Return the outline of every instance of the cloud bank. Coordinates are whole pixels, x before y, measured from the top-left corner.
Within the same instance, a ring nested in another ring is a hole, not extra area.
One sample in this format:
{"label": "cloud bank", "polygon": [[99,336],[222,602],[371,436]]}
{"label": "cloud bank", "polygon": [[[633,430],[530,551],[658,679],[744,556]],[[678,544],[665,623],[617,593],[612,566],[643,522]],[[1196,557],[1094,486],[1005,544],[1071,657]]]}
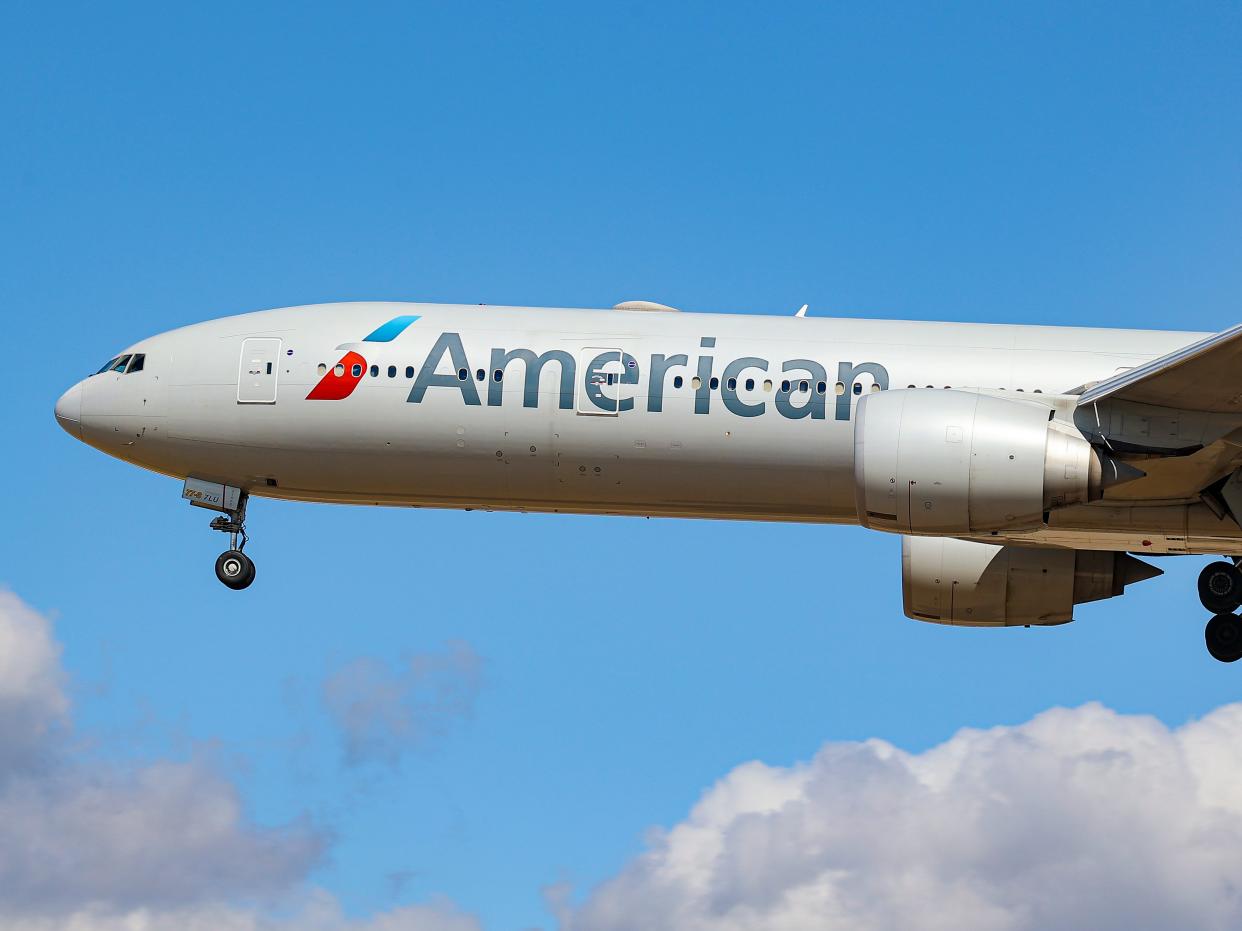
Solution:
{"label": "cloud bank", "polygon": [[[1020,726],[964,731],[923,753],[906,753],[881,740],[826,744],[811,761],[786,768],[744,763],[708,790],[681,824],[651,834],[645,851],[575,906],[565,894],[549,896],[563,931],[780,931],[917,928],[923,931],[1029,931],[1036,929],[1226,929],[1242,925],[1242,704],[1229,705],[1178,728],[1095,705],[1046,711]],[[359,917],[346,916],[333,896],[306,883],[330,846],[327,834],[307,817],[273,827],[249,819],[235,786],[201,760],[116,767],[82,756],[71,741],[70,704],[51,624],[11,594],[0,590],[0,928],[17,931],[480,931],[479,921],[445,900]],[[324,698],[353,761],[393,761],[470,712],[479,683],[480,659],[465,645],[456,645],[395,668],[368,659],[345,667],[324,683]]]}
{"label": "cloud bank", "polygon": [[401,908],[360,920],[346,918],[331,895],[305,886],[306,874],[323,859],[329,838],[307,818],[276,826],[259,825],[247,817],[236,787],[205,763],[161,761],[139,766],[114,766],[82,756],[70,744],[70,707],[59,650],[48,621],[9,592],[0,590],[0,926],[7,931],[276,931],[293,927],[313,931],[477,931],[478,922],[446,903]]}
{"label": "cloud bank", "polygon": [[558,907],[565,931],[632,929],[695,931],[830,931],[834,929],[920,929],[924,931],[1016,931],[1030,929],[1242,928],[1242,703],[1227,706],[1174,730],[1147,716],[1126,716],[1092,703],[1077,709],[1052,709],[1019,726],[963,731],[926,753],[908,754],[882,741],[826,744],[810,762],[783,769],[754,762],[739,766],[708,790],[682,823],[652,835],[645,852],[591,894],[580,908]]}

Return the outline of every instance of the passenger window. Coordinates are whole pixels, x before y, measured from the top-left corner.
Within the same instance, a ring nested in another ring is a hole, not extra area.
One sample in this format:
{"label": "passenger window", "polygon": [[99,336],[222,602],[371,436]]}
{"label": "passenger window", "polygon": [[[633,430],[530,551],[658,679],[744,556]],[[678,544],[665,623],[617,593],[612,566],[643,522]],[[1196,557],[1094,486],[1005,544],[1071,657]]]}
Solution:
{"label": "passenger window", "polygon": [[486,375],[485,370],[480,368],[476,372],[476,381],[482,382],[486,380]]}
{"label": "passenger window", "polygon": [[748,378],[745,383],[746,391],[753,391],[755,387],[755,382],[753,378]]}
{"label": "passenger window", "polygon": [[682,376],[679,375],[674,377],[673,384],[674,388],[680,389],[684,385],[684,380]]}
{"label": "passenger window", "polygon": [[702,382],[700,377],[696,375],[697,376],[692,377],[691,383],[693,388],[697,390],[701,387]]}
{"label": "passenger window", "polygon": [[862,384],[858,382],[854,382],[852,388],[853,394],[857,396],[862,394]]}
{"label": "passenger window", "polygon": [[142,371],[145,363],[145,354],[135,354],[132,359],[127,370],[127,373],[132,373]]}
{"label": "passenger window", "polygon": [[783,380],[781,383],[781,391],[786,393],[790,392],[791,388],[791,383],[787,380]]}
{"label": "passenger window", "polygon": [[378,377],[379,369],[377,365],[370,365],[370,377]]}
{"label": "passenger window", "polygon": [[[352,365],[351,372],[352,376],[356,378],[362,376],[363,370],[361,363],[356,363]],[[338,369],[342,367],[339,365]]]}
{"label": "passenger window", "polygon": [[469,374],[467,369],[463,367],[458,370],[458,377],[459,381],[467,381],[469,377]]}
{"label": "passenger window", "polygon": [[873,383],[870,388],[871,393],[876,393],[881,390],[881,386],[877,383]]}
{"label": "passenger window", "polygon": [[[345,373],[345,368],[343,364],[339,363],[333,369],[335,377],[342,377]],[[353,370],[355,377],[361,374],[361,369],[360,365],[354,365]]]}
{"label": "passenger window", "polygon": [[736,391],[736,378],[730,377],[727,382],[727,386],[730,391]]}
{"label": "passenger window", "polygon": [[327,365],[324,363],[319,363],[317,369],[319,375],[321,376],[326,375],[327,371]]}
{"label": "passenger window", "polygon": [[[838,381],[834,387],[834,392],[836,396],[843,396],[846,390],[843,382]],[[909,387],[913,388],[915,386],[911,385]]]}
{"label": "passenger window", "polygon": [[119,372],[124,372],[132,356],[127,354],[119,357],[112,369],[112,371]]}
{"label": "passenger window", "polygon": [[719,381],[718,377],[713,376],[710,380],[709,386],[711,390],[716,390],[719,386]]}
{"label": "passenger window", "polygon": [[765,379],[763,386],[763,390],[766,392],[771,392],[773,388],[773,382],[769,379]]}
{"label": "passenger window", "polygon": [[405,369],[405,377],[408,379],[414,377],[414,370],[413,366],[407,366]]}
{"label": "passenger window", "polygon": [[808,380],[801,380],[799,387],[800,392],[805,393],[809,391],[810,386]]}
{"label": "passenger window", "polygon": [[397,373],[397,368],[393,365],[389,365],[387,374],[389,378],[395,378]]}
{"label": "passenger window", "polygon": [[503,375],[503,371],[500,369],[496,369],[493,374],[493,380],[498,383],[502,381]]}

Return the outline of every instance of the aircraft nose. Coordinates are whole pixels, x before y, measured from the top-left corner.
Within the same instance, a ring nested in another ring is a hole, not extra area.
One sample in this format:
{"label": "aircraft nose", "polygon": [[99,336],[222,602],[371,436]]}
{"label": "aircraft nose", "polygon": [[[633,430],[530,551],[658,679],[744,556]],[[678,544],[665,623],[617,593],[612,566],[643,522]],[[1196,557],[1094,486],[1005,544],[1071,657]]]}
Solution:
{"label": "aircraft nose", "polygon": [[79,382],[65,392],[57,401],[55,407],[55,416],[57,421],[63,429],[76,439],[81,439],[81,419],[83,384]]}

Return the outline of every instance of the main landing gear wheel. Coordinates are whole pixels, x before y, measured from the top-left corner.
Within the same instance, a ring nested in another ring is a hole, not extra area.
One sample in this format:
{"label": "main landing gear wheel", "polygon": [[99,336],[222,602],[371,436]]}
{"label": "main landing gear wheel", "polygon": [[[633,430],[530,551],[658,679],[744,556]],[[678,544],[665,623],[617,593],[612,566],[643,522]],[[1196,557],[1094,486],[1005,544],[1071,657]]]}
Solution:
{"label": "main landing gear wheel", "polygon": [[256,573],[255,566],[252,560],[239,550],[229,550],[219,556],[215,564],[215,570],[217,577],[223,584],[232,589],[237,590],[245,589],[253,582]]}
{"label": "main landing gear wheel", "polygon": [[1205,630],[1205,639],[1207,648],[1212,657],[1221,662],[1234,662],[1242,658],[1242,618],[1232,614],[1217,614],[1208,621]]}
{"label": "main landing gear wheel", "polygon": [[1210,564],[1203,569],[1198,578],[1198,592],[1202,603],[1206,609],[1218,615],[1231,613],[1242,605],[1242,572],[1232,562],[1218,561]]}

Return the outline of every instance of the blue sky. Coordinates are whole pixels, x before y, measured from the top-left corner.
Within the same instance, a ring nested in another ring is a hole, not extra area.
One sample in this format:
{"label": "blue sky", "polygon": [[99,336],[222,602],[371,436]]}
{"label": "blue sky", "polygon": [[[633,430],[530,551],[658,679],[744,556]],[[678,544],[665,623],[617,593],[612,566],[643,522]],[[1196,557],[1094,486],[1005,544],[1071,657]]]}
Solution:
{"label": "blue sky", "polygon": [[[921,752],[966,726],[1017,724],[1050,707],[1095,701],[1177,726],[1237,697],[1240,672],[1206,657],[1193,581],[1203,559],[1164,562],[1167,574],[1054,630],[967,631],[918,624],[901,616],[899,540],[850,528],[366,509],[256,501],[250,519],[259,580],[242,597],[223,589],[210,570],[221,543],[171,480],[143,473],[69,440],[51,418],[56,395],[132,340],[179,325],[247,310],[322,301],[380,299],[590,306],[644,298],[691,309],[786,315],[808,302],[812,314],[1214,330],[1236,323],[1241,289],[1242,13],[1228,4],[847,5],[635,4],[214,4],[195,11],[153,4],[10,6],[0,17],[0,306],[9,342],[3,584],[54,624],[73,701],[74,754],[125,768],[160,760],[203,760],[235,788],[258,826],[307,819],[327,840],[306,880],[358,917],[443,896],[493,929],[552,925],[542,888],[568,882],[577,902],[643,850],[649,827],[679,823],[707,787],[746,760],[784,766],[812,757],[824,742],[878,737]],[[413,658],[421,717],[392,730],[380,752],[351,756],[327,683],[352,675],[406,689]],[[612,570],[600,572],[598,550],[617,555]]]}

